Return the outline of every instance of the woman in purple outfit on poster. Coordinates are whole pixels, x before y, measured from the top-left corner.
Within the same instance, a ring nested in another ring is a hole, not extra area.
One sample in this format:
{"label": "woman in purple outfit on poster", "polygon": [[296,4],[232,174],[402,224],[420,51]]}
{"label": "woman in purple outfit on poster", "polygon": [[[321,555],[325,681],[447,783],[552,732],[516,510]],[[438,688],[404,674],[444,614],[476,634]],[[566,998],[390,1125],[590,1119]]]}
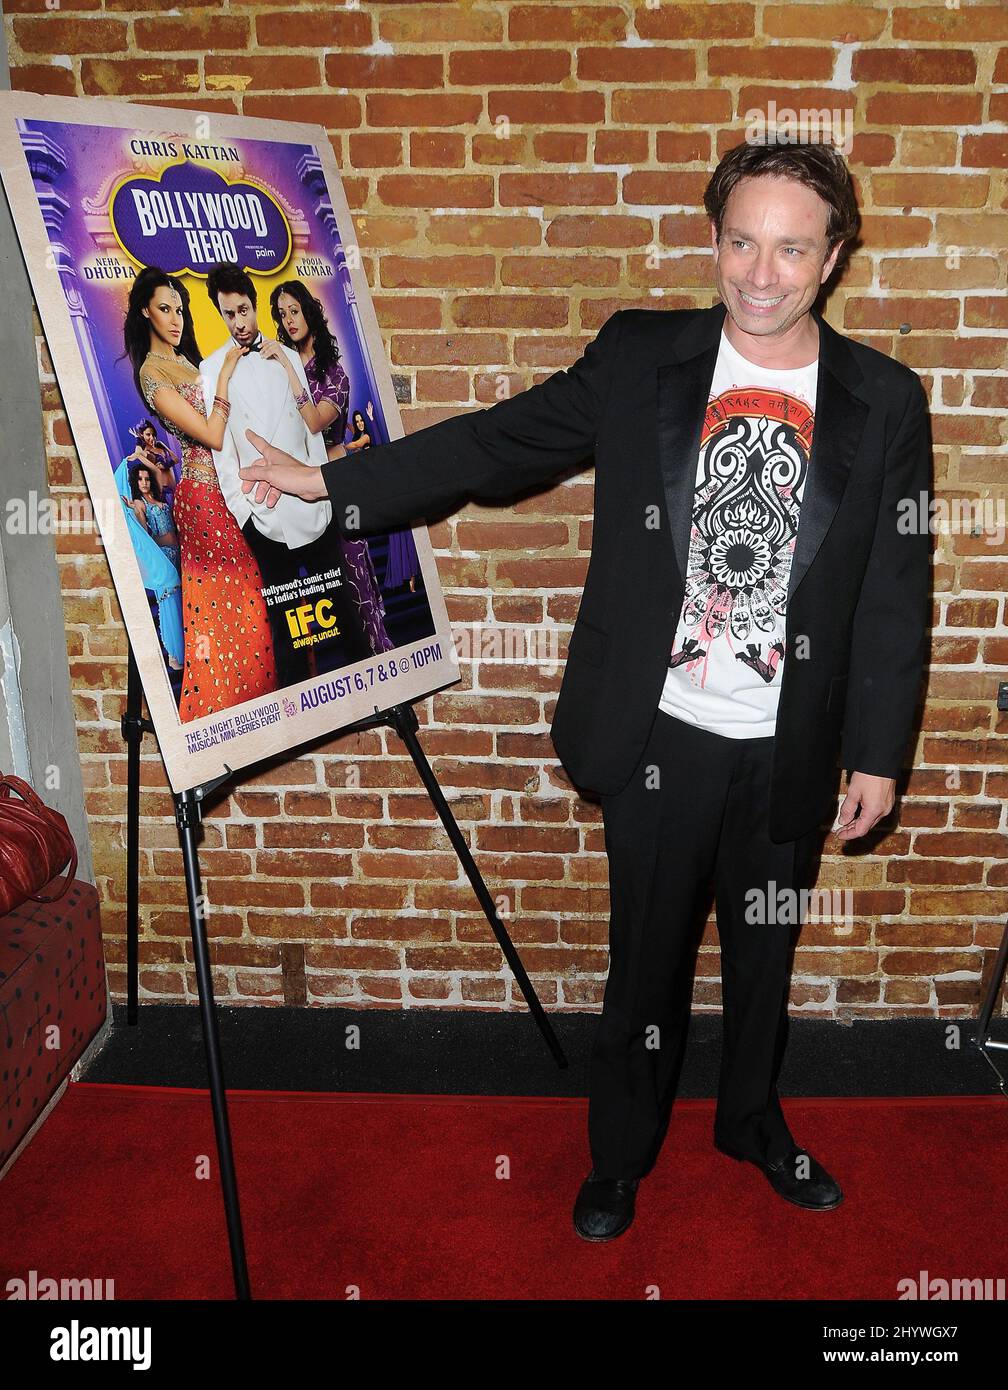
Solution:
{"label": "woman in purple outfit on poster", "polygon": [[[400,530],[389,534],[389,547],[384,584],[386,588],[398,587],[408,582],[411,593],[416,591],[416,579],[419,572],[419,562],[411,530]],[[363,413],[358,410],[353,413],[353,437],[346,443],[346,453],[352,453],[370,447],[372,443],[371,427],[366,420]],[[373,403],[368,401],[368,414],[373,422]]]}
{"label": "woman in purple outfit on poster", "polygon": [[[321,432],[330,459],[344,455],[343,441],[346,432],[350,389],[348,377],[339,360],[339,348],[328,326],[322,305],[301,281],[287,281],[275,287],[271,295],[270,304],[278,341],[300,354],[316,411],[317,423],[307,422],[315,434]],[[385,607],[367,540],[341,537],[340,546],[347,580],[371,649],[376,655],[393,649],[394,645],[384,626]]]}

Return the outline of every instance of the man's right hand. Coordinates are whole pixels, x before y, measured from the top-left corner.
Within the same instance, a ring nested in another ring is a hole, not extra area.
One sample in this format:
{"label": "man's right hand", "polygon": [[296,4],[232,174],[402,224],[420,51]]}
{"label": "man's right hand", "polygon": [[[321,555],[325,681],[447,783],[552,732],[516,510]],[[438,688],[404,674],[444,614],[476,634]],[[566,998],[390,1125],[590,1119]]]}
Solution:
{"label": "man's right hand", "polygon": [[308,502],[325,501],[328,496],[320,468],[306,465],[261,437],[250,429],[246,429],[246,437],[259,451],[262,457],[238,469],[238,474],[242,481],[242,491],[247,494],[255,491],[255,501],[271,507],[275,506],[281,495],[292,495]]}

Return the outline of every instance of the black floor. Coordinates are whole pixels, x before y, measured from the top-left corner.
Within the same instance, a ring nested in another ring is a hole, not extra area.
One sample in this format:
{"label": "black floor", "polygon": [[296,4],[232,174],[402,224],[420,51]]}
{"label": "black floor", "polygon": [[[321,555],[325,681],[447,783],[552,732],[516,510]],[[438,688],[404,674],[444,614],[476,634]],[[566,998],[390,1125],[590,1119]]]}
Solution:
{"label": "black floor", "polygon": [[[584,1096],[587,1092],[587,1067],[597,1014],[549,1015],[570,1064],[565,1071],[556,1066],[530,1015],[471,1011],[220,1007],[218,1013],[225,1084],[234,1089],[505,1095]],[[948,1020],[860,1021],[848,1026],[829,1021],[793,1018],[779,1088],[781,1096],[985,1095],[999,1092],[997,1076],[971,1040],[976,1026],[969,1019],[959,1023],[960,1049],[948,1048]],[[127,1026],[125,1005],[114,1005],[112,1037],[82,1078],[87,1081],[203,1088],[208,1080],[197,1006],[141,1005],[138,1026]],[[715,1096],[720,1053],[720,1016],[694,1015],[678,1094],[683,1097]],[[994,1056],[1001,1070],[1006,1070],[1006,1053]]]}

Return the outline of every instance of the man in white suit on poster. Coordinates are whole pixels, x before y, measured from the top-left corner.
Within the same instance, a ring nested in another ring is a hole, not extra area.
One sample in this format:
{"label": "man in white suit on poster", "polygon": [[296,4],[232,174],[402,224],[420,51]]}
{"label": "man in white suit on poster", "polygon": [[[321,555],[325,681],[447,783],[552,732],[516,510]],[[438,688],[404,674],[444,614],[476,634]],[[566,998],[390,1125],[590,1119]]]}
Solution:
{"label": "man in white suit on poster", "polygon": [[[249,428],[310,468],[319,467],[328,460],[322,434],[311,432],[301,414],[301,407],[311,399],[304,367],[298,353],[263,335],[257,323],[255,286],[249,275],[237,265],[218,265],[207,278],[207,292],[228,328],[230,339],[200,363],[205,398],[212,402],[223,358],[234,342],[248,350],[235,369],[229,387],[230,413],[222,449],[212,454],[224,500],[243,531],[262,572],[264,588],[290,583],[302,574],[312,575],[339,567],[339,531],[333,524],[331,504],[286,496],[272,508],[244,492],[238,470],[261,456],[245,435]],[[315,646],[319,671],[340,665],[372,655],[341,574],[325,585],[343,643],[327,642]],[[301,682],[310,676],[307,649],[294,650],[284,611],[291,603],[267,601],[280,688]],[[283,358],[287,358],[302,388],[296,397]]]}

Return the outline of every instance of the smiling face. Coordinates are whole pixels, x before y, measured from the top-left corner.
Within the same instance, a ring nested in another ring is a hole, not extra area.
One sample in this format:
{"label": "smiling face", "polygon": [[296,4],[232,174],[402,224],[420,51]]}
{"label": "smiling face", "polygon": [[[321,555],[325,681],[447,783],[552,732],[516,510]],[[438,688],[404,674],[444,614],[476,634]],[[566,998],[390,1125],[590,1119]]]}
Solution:
{"label": "smiling face", "polygon": [[217,297],[219,310],[233,340],[242,347],[254,342],[259,332],[256,316],[256,309],[248,295],[244,293],[220,291]]}
{"label": "smiling face", "polygon": [[308,328],[299,301],[293,296],[283,292],[278,298],[277,307],[281,323],[293,343],[298,344],[308,334]]}
{"label": "smiling face", "polygon": [[725,329],[741,349],[747,338],[762,339],[763,356],[777,344],[798,342],[807,334],[808,314],[824,281],[833,269],[841,248],[840,243],[827,252],[826,230],[829,208],[816,192],[794,179],[767,176],[742,178],[726,201],[720,239],[710,224],[717,286],[736,332]]}
{"label": "smiling face", "polygon": [[150,451],[154,451],[156,444],[156,436],[153,428],[149,425],[144,427],[140,433],[140,441],[144,448]]}
{"label": "smiling face", "polygon": [[182,334],[184,325],[181,297],[169,284],[157,286],[142,313],[150,322],[152,334],[152,348],[157,342],[172,349],[178,347]]}

